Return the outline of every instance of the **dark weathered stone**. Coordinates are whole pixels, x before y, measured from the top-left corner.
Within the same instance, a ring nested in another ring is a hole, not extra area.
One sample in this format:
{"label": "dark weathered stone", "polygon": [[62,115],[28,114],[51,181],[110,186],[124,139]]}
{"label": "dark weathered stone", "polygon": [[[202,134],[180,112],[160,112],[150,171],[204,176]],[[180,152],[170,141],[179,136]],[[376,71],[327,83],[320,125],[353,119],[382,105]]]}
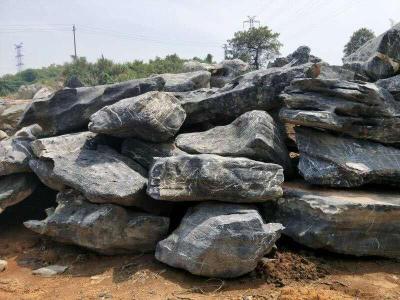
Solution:
{"label": "dark weathered stone", "polygon": [[216,127],[204,132],[200,132],[181,134],[176,138],[176,145],[187,153],[194,154],[215,154],[223,156],[236,157],[245,157],[256,160],[266,162],[272,162],[280,165],[287,171],[291,169],[289,154],[284,141],[284,137],[276,124],[270,115],[263,111],[252,111],[243,114],[229,125]]}
{"label": "dark weathered stone", "polygon": [[375,83],[379,86],[386,89],[387,90],[392,94],[395,99],[395,100],[400,102],[400,75],[398,75],[393,77],[379,80]]}
{"label": "dark weathered stone", "polygon": [[310,54],[311,53],[311,49],[307,46],[299,46],[294,52],[290,54],[286,57],[280,57],[276,59],[268,64],[268,68],[277,67],[288,67],[299,66],[308,63],[316,63],[321,62],[321,59]]}
{"label": "dark weathered stone", "polygon": [[355,72],[345,68],[341,66],[327,64],[327,63],[322,62],[318,64],[318,65],[320,69],[320,73],[318,77],[320,79],[328,79],[351,80],[355,80],[358,76]]}
{"label": "dark weathered stone", "polygon": [[184,269],[193,274],[211,277],[231,278],[240,276],[254,270],[259,260],[265,255],[269,253],[280,236],[283,226],[276,223],[264,224],[263,219],[254,207],[234,204],[224,204],[212,203],[203,203],[192,208],[187,212],[180,225],[168,238],[159,242],[157,246],[155,255],[158,260],[171,266]]}
{"label": "dark weathered stone", "polygon": [[376,80],[393,76],[400,71],[400,23],[376,38],[370,40],[353,53],[343,59],[344,65],[358,72],[363,72],[371,78],[371,79]]}
{"label": "dark weathered stone", "polygon": [[98,144],[100,137],[97,138],[94,133],[87,133],[72,134],[50,138],[37,140],[32,143],[32,148],[35,154],[40,159],[31,161],[32,167],[44,184],[57,190],[64,189],[65,186],[73,188],[81,192],[90,201],[98,203],[112,203],[129,206],[140,206],[140,202],[146,199],[145,191],[146,183],[146,172],[140,165],[128,158],[121,155],[109,147],[104,145]]}
{"label": "dark weathered stone", "polygon": [[149,180],[147,190],[148,195],[155,199],[175,201],[194,201],[215,200],[228,202],[243,203],[263,202],[280,197],[282,193],[281,185],[284,179],[282,167],[275,164],[258,162],[244,158],[231,158],[208,154],[203,154],[199,155],[184,155],[162,158],[157,158],[149,172]]}
{"label": "dark weathered stone", "polygon": [[0,213],[5,209],[10,206],[14,205],[22,201],[30,195],[32,194],[36,187],[38,182],[37,178],[32,174],[15,174],[11,175],[5,176],[0,177]]}
{"label": "dark weathered stone", "polygon": [[103,108],[90,117],[89,130],[93,132],[108,134],[118,137],[135,137],[154,142],[162,142],[171,139],[178,131],[185,120],[186,114],[177,99],[171,94],[160,92],[150,92],[136,97],[124,99],[112,105]]}
{"label": "dark weathered stone", "polygon": [[181,103],[187,114],[185,125],[214,121],[222,122],[226,121],[228,122],[248,111],[257,110],[270,110],[281,106],[281,101],[276,97],[294,78],[316,77],[319,75],[317,66],[311,63],[299,66],[286,68],[272,68],[250,72],[238,77],[227,84],[224,88],[218,89],[205,89],[184,93],[174,93]]}
{"label": "dark weathered stone", "polygon": [[222,87],[230,81],[238,76],[250,71],[250,67],[248,63],[246,63],[239,59],[233,59],[231,60],[225,60],[218,64],[213,67],[215,68],[211,70],[211,87]]}
{"label": "dark weathered stone", "polygon": [[56,209],[47,209],[48,215],[46,219],[41,221],[32,220],[24,223],[26,227],[40,234],[48,236],[60,242],[78,245],[100,253],[109,255],[125,253],[142,253],[151,252],[155,249],[157,242],[165,237],[168,231],[169,223],[169,219],[165,217],[156,216],[145,213],[132,211],[128,209],[112,204],[103,204],[99,205],[88,202],[84,197],[74,190],[69,190],[58,194],[57,199],[58,205]]}
{"label": "dark weathered stone", "polygon": [[[376,190],[372,191],[352,190],[323,189],[302,184],[285,184],[283,198],[277,200],[272,220],[283,224],[285,228],[283,233],[289,236],[299,243],[315,249],[324,249],[339,253],[361,256],[369,256],[373,255],[396,258],[400,258],[400,193],[394,193]],[[270,207],[266,207],[266,215],[271,215]]]}
{"label": "dark weathered stone", "polygon": [[364,185],[370,183],[399,185],[400,181],[400,149],[382,145],[378,143],[350,138],[340,137],[324,132],[312,129],[298,127],[296,130],[296,142],[299,148],[300,156],[299,169],[302,176],[309,182],[313,184],[343,187],[352,187]]}
{"label": "dark weathered stone", "polygon": [[127,156],[141,164],[141,165],[147,169],[149,169],[153,162],[155,157],[166,157],[179,155],[186,154],[185,152],[176,147],[175,142],[155,143],[144,141],[137,139],[133,138],[129,138],[124,140],[121,151],[123,155]]}
{"label": "dark weathered stone", "polygon": [[154,77],[146,79],[137,79],[110,85],[105,85],[89,87],[69,88],[58,91],[46,98],[34,100],[25,112],[18,126],[25,126],[36,123],[42,127],[46,135],[57,135],[84,129],[89,122],[89,117],[94,113],[105,106],[113,104],[122,99],[136,96],[151,91],[158,90],[162,90],[165,82],[161,77]]}
{"label": "dark weathered stone", "polygon": [[202,88],[210,88],[210,81],[211,73],[207,71],[197,71],[193,72],[174,74],[164,74],[156,75],[162,77],[165,81],[164,91],[169,92],[184,92],[191,91]]}
{"label": "dark weathered stone", "polygon": [[287,108],[281,110],[280,115],[282,121],[293,124],[330,130],[347,134],[356,138],[369,139],[385,143],[400,143],[400,103],[394,100],[390,93],[372,83],[366,83],[337,80],[309,79],[300,79],[292,82],[291,86],[287,88],[281,96]]}

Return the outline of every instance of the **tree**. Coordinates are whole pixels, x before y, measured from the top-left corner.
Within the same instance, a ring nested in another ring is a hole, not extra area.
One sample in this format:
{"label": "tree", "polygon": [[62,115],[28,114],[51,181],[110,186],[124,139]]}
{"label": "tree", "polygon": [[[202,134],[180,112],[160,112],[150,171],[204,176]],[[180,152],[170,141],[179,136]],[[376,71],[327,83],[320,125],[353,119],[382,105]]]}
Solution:
{"label": "tree", "polygon": [[253,27],[244,31],[239,31],[235,33],[233,38],[227,41],[226,58],[230,59],[237,58],[249,63],[253,68],[258,69],[264,65],[269,60],[277,56],[282,45],[278,39],[280,33],[274,33],[266,26],[262,26],[260,27]]}
{"label": "tree", "polygon": [[345,55],[346,56],[347,56],[353,53],[357,50],[368,41],[373,38],[375,37],[375,36],[374,32],[369,29],[365,28],[360,28],[360,29],[354,32],[349,41],[345,46],[343,51]]}

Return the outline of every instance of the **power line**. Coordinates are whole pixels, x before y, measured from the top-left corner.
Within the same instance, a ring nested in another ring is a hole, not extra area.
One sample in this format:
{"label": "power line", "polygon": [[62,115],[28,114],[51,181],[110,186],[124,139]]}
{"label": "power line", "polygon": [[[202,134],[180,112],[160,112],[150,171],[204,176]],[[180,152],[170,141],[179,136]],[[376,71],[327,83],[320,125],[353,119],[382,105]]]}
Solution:
{"label": "power line", "polygon": [[19,44],[15,44],[15,49],[17,54],[16,55],[17,64],[16,64],[18,72],[22,71],[23,64],[22,61],[23,54],[22,53],[23,44],[21,41]]}
{"label": "power line", "polygon": [[258,24],[260,27],[260,21],[258,20],[256,20],[256,16],[247,16],[247,20],[243,21],[243,28],[244,28],[246,23],[250,24],[249,25],[249,29],[250,29],[254,28],[254,24]]}

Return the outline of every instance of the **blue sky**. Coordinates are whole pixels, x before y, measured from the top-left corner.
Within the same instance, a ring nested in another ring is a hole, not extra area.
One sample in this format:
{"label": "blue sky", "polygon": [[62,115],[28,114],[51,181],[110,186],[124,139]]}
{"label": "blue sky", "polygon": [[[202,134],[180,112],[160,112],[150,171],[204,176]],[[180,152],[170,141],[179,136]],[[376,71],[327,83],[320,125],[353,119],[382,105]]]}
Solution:
{"label": "blue sky", "polygon": [[400,0],[348,0],[179,0],[113,0],[0,0],[0,74],[16,72],[14,44],[20,42],[24,43],[23,51],[25,68],[46,66],[52,63],[62,63],[69,60],[73,52],[72,23],[77,25],[77,45],[78,55],[85,56],[92,62],[102,55],[119,62],[137,59],[147,60],[154,57],[174,53],[183,57],[204,56],[208,53],[213,54],[216,60],[221,60],[223,55],[222,45],[234,32],[243,28],[242,22],[248,16],[256,15],[262,25],[267,25],[281,34],[280,39],[284,46],[280,52],[287,55],[301,45],[311,46],[312,53],[333,64],[340,64],[344,45],[354,30],[364,26],[370,28],[378,34],[390,28],[390,18],[400,23]]}

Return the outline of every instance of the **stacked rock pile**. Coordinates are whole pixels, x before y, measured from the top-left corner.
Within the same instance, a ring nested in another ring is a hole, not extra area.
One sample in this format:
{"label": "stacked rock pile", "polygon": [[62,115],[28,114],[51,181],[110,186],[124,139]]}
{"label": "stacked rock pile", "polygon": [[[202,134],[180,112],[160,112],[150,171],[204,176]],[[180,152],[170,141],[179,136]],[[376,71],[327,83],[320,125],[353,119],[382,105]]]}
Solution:
{"label": "stacked rock pile", "polygon": [[[179,74],[165,74],[104,86],[67,88],[33,101],[26,110],[19,124],[22,129],[12,136],[0,141],[0,210],[26,199],[39,183],[57,191],[57,207],[47,209],[47,219],[25,221],[25,227],[61,242],[75,244],[106,255],[154,252],[157,260],[202,276],[232,278],[251,272],[262,257],[269,253],[282,233],[307,246],[353,255],[378,255],[388,257],[400,257],[400,194],[397,190],[400,179],[400,128],[399,75],[372,83],[376,78],[366,71],[371,64],[351,70],[326,64],[312,55],[307,47],[301,47],[294,54],[271,64],[270,68],[246,73],[232,79],[228,78],[222,87],[210,87],[212,73],[208,69]],[[287,136],[284,123],[295,125],[294,134]],[[243,71],[243,63],[224,63],[232,68],[237,65]],[[396,44],[393,40],[379,37],[380,43],[388,42]],[[178,213],[183,207],[187,210],[182,219]],[[298,152],[298,163],[289,152]],[[382,57],[377,54],[371,50],[370,57]],[[400,57],[390,57],[394,61],[400,61]]]}

